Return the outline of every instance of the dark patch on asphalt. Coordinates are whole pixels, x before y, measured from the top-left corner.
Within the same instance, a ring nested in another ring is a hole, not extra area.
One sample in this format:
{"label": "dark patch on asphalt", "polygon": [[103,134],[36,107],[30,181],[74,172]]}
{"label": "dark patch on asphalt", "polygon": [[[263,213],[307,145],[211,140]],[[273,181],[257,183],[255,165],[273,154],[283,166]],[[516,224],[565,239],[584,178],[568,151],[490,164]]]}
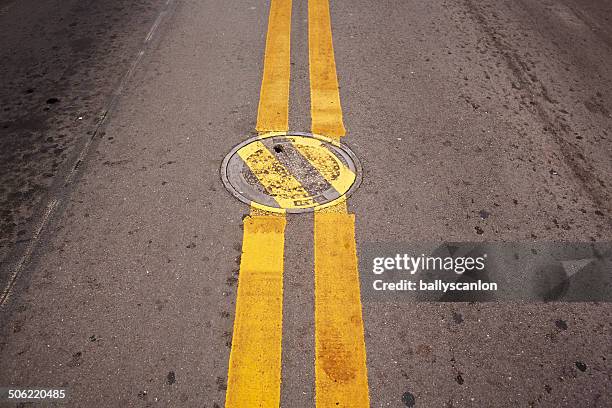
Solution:
{"label": "dark patch on asphalt", "polygon": [[171,371],[167,374],[166,379],[168,385],[172,385],[176,382],[176,378],[175,373],[174,371]]}
{"label": "dark patch on asphalt", "polygon": [[575,364],[575,365],[581,372],[585,372],[587,369],[587,365],[584,363],[580,361],[576,361]]}
{"label": "dark patch on asphalt", "polygon": [[226,283],[227,286],[232,287],[236,285],[238,281],[238,278],[233,276],[231,276],[227,278]]}
{"label": "dark patch on asphalt", "polygon": [[410,407],[414,407],[416,403],[416,401],[415,396],[411,393],[407,391],[403,394],[401,399],[405,406]]}
{"label": "dark patch on asphalt", "polygon": [[564,320],[559,319],[555,321],[555,325],[558,329],[562,330],[566,330],[568,329],[568,325],[567,324]]}
{"label": "dark patch on asphalt", "polygon": [[488,218],[489,218],[490,214],[488,211],[484,210],[480,210],[479,213],[480,218],[484,220]]}
{"label": "dark patch on asphalt", "polygon": [[227,386],[225,382],[225,378],[223,377],[217,377],[216,380],[217,387],[218,391],[225,391],[227,388]]}
{"label": "dark patch on asphalt", "polygon": [[79,367],[82,361],[82,352],[80,352],[80,351],[73,354],[70,361],[67,364],[67,366],[72,367]]}
{"label": "dark patch on asphalt", "polygon": [[229,331],[225,331],[223,334],[223,336],[226,340],[225,345],[226,347],[231,349],[233,333]]}
{"label": "dark patch on asphalt", "polygon": [[455,380],[459,385],[463,385],[464,384],[464,380],[461,372],[460,372],[456,375]]}
{"label": "dark patch on asphalt", "polygon": [[462,314],[457,312],[453,312],[452,316],[453,320],[456,324],[460,324],[463,323],[464,320]]}
{"label": "dark patch on asphalt", "polygon": [[226,285],[230,287],[231,287],[235,286],[238,282],[239,274],[239,269],[235,269],[233,270],[232,271],[232,275],[226,279]]}

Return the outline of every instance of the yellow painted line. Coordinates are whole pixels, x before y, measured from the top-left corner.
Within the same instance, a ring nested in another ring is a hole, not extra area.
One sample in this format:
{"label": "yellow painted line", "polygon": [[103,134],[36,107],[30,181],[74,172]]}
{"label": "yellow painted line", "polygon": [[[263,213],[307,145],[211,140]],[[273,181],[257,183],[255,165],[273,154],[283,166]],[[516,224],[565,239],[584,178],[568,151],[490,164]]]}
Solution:
{"label": "yellow painted line", "polygon": [[345,166],[343,162],[334,154],[324,147],[321,142],[315,139],[300,138],[299,142],[291,143],[325,179],[336,191],[342,195],[346,193],[354,183],[356,179],[356,175],[352,170]]}
{"label": "yellow painted line", "polygon": [[[243,240],[234,325],[228,371],[228,384],[226,395],[225,408],[259,407],[278,408],[280,403],[282,340],[282,324],[284,237],[286,218],[281,214],[273,214],[252,206],[251,215],[244,220]],[[271,0],[264,60],[264,69],[260,93],[256,131],[263,132],[288,130],[288,112],[290,65],[291,0]]]}
{"label": "yellow painted line", "polygon": [[310,193],[305,190],[301,184],[276,158],[265,146],[262,142],[257,141],[249,144],[238,150],[238,154],[263,186],[266,190],[282,208],[292,208],[311,207],[318,204],[312,198]]}
{"label": "yellow painted line", "polygon": [[320,207],[315,210],[315,214],[318,213],[337,213],[346,214],[348,213],[348,209],[347,205],[346,196],[343,196],[338,199],[331,202]]}
{"label": "yellow painted line", "polygon": [[345,213],[323,212],[315,212],[314,236],[315,246],[315,351],[316,405],[323,408],[336,407],[369,408],[369,399],[365,347],[354,226],[354,215]]}
{"label": "yellow painted line", "polygon": [[[337,407],[366,408],[370,407],[361,299],[355,237],[355,217],[348,213],[345,199],[336,205],[315,211],[314,228],[315,278],[315,370],[316,406],[322,408]],[[332,40],[331,20],[328,0],[309,0],[308,6],[309,18],[309,50],[311,98],[312,132],[338,140],[346,133],[343,122]]]}
{"label": "yellow painted line", "polygon": [[277,131],[288,131],[288,108],[290,73],[290,41],[292,0],[271,0],[264,63],[263,76],[260,93],[256,130],[260,132]]}
{"label": "yellow painted line", "polygon": [[284,236],[286,221],[285,217],[260,215],[244,218],[244,231],[233,334],[228,373],[228,382],[225,407],[230,408],[259,407],[279,407],[280,400],[282,323]]}
{"label": "yellow painted line", "polygon": [[330,13],[328,0],[308,0],[309,59],[311,99],[312,132],[334,138],[341,138],[346,132],[343,123],[335,61],[333,48]]}

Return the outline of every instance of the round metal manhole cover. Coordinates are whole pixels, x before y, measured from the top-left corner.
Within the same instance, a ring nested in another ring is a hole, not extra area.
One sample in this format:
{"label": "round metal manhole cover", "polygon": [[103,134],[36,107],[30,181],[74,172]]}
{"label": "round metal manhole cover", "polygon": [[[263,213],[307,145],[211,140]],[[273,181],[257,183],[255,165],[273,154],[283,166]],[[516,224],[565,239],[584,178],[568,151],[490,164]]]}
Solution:
{"label": "round metal manhole cover", "polygon": [[361,174],[361,167],[353,152],[345,145],[323,136],[305,133],[275,133],[266,134],[247,140],[234,148],[223,160],[221,171],[222,180],[228,190],[242,202],[273,212],[301,213],[333,205],[346,199],[359,185]]}

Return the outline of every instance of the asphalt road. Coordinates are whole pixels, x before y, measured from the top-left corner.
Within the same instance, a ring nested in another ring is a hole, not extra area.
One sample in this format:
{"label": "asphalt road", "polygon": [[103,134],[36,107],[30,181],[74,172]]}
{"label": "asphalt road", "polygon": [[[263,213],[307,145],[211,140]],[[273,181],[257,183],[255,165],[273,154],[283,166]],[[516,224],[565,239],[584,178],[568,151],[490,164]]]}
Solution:
{"label": "asphalt road", "polygon": [[[238,354],[245,338],[234,338],[238,283],[245,283],[248,261],[267,255],[244,247],[251,230],[243,224],[260,218],[226,190],[218,174],[223,157],[236,145],[257,134],[270,2],[190,0],[0,1],[0,281],[1,287],[0,388],[67,388],[68,398],[51,406],[92,407],[220,407],[240,393],[240,379],[227,379],[231,348]],[[367,244],[440,241],[612,241],[612,5],[606,0],[457,0],[404,1],[332,0],[330,4],[333,50],[346,135],[337,135],[354,150],[363,168],[362,184],[348,200],[348,213],[353,215],[357,256]],[[371,407],[612,407],[612,309],[609,303],[417,303],[359,299],[358,289],[344,307],[362,312],[337,337],[363,332],[367,357],[359,362],[359,352],[338,356],[334,368],[350,362],[367,367],[366,395]],[[282,269],[282,366],[279,399],[282,407],[313,407],[318,398],[316,381],[322,336],[315,340],[316,301],[315,282],[323,254],[313,239],[314,214],[286,215]],[[309,67],[308,3],[295,1],[292,6],[288,129],[311,132],[311,77]],[[339,406],[365,407],[358,381],[354,399],[343,399]],[[267,376],[269,366],[247,367],[254,383]],[[245,322],[274,330],[281,328],[265,316]],[[273,354],[274,346],[252,343]],[[233,406],[260,406],[255,400]]]}

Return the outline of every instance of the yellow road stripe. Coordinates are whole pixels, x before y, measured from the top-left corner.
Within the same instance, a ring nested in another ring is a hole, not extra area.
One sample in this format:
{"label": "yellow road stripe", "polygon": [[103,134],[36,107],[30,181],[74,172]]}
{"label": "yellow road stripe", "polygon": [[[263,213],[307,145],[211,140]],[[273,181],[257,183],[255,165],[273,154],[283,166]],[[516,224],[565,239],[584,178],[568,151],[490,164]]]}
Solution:
{"label": "yellow road stripe", "polygon": [[[315,353],[316,405],[323,408],[336,407],[367,408],[369,403],[366,357],[355,236],[355,215],[348,214],[346,201],[337,205],[316,211],[314,223],[315,269]],[[311,98],[312,132],[337,139],[345,135],[332,41],[331,22],[328,0],[309,0],[309,49]]]}
{"label": "yellow road stripe", "polygon": [[[250,216],[245,219],[235,318],[229,364],[225,408],[259,407],[276,408],[280,406],[282,335],[283,274],[285,216],[271,215],[252,206]],[[291,0],[271,0],[264,63],[264,69],[259,102],[256,130],[260,132],[288,130],[288,110],[290,67]]]}
{"label": "yellow road stripe", "polygon": [[354,226],[354,215],[344,213],[316,212],[314,230],[315,246],[315,349],[316,403],[317,407],[338,407],[365,408],[369,407],[366,356],[363,328]]}
{"label": "yellow road stripe", "polygon": [[280,401],[283,284],[284,233],[286,222],[285,217],[273,216],[256,216],[244,218],[244,231],[235,317],[228,373],[228,383],[225,406],[229,408],[260,407],[279,407]]}
{"label": "yellow road stripe", "polygon": [[336,191],[342,194],[348,191],[355,181],[356,177],[355,173],[345,165],[336,155],[330,152],[325,148],[321,148],[322,143],[315,139],[305,139],[300,139],[299,143],[291,143],[325,179]]}
{"label": "yellow road stripe", "polygon": [[345,135],[345,130],[342,119],[342,112],[339,95],[332,39],[331,23],[328,0],[308,0],[309,59],[311,99],[312,132],[334,138],[339,138]]}
{"label": "yellow road stripe", "polygon": [[266,190],[282,208],[310,207],[316,204],[309,193],[305,190],[301,184],[272,154],[263,143],[257,141],[243,147],[237,152],[242,159]]}
{"label": "yellow road stripe", "polygon": [[336,213],[347,214],[348,212],[346,197],[342,197],[344,198],[343,200],[339,200],[339,202],[332,204],[334,205],[322,206],[321,208],[317,208],[315,211],[315,216],[317,212],[318,213]]}
{"label": "yellow road stripe", "polygon": [[272,0],[270,6],[263,75],[258,111],[256,130],[260,132],[275,131],[288,131],[288,107],[290,72],[290,41],[292,0]]}

